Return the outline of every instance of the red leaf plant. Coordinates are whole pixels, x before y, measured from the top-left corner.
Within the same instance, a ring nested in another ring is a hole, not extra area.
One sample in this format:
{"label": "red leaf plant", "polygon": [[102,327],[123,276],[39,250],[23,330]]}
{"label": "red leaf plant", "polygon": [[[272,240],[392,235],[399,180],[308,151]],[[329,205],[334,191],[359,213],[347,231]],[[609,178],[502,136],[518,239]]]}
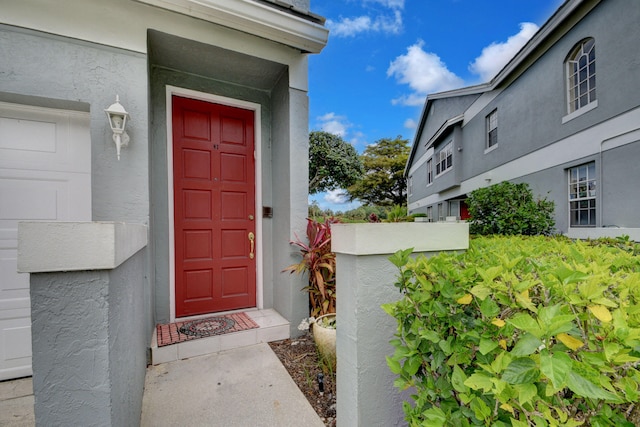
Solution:
{"label": "red leaf plant", "polygon": [[283,270],[298,274],[307,273],[309,278],[309,284],[302,289],[309,293],[310,316],[317,317],[336,312],[336,304],[335,255],[331,250],[331,224],[341,222],[337,218],[327,218],[322,222],[307,218],[307,242],[303,241],[296,235],[296,240],[289,243],[299,247],[302,258],[300,262],[289,266]]}

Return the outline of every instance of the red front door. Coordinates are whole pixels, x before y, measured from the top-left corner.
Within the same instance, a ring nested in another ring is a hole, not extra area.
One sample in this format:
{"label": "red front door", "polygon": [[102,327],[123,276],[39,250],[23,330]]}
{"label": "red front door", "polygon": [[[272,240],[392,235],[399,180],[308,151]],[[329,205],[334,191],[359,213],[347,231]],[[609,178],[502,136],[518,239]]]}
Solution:
{"label": "red front door", "polygon": [[181,317],[256,306],[255,220],[254,115],[253,111],[175,96],[172,99],[174,198],[175,282],[176,317]]}

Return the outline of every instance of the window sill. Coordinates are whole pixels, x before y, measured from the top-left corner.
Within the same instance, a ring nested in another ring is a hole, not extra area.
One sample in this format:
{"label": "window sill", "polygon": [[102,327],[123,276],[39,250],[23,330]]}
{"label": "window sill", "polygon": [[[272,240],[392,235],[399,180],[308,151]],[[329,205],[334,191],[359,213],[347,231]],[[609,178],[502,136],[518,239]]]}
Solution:
{"label": "window sill", "polygon": [[487,154],[493,151],[498,148],[498,144],[496,144],[492,146],[488,148],[487,147],[484,151],[484,154]]}
{"label": "window sill", "polygon": [[442,172],[439,174],[435,175],[434,180],[450,172],[453,168],[453,166]]}
{"label": "window sill", "polygon": [[567,115],[562,118],[562,124],[564,124],[594,109],[598,106],[598,100],[596,100],[581,108]]}

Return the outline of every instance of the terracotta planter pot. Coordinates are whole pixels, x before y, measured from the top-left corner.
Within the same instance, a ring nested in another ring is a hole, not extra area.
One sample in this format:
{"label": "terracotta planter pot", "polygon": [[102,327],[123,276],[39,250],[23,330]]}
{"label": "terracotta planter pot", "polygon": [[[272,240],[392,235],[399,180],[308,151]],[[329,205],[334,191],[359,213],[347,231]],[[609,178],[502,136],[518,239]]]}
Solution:
{"label": "terracotta planter pot", "polygon": [[327,364],[330,369],[335,370],[336,362],[336,330],[335,326],[331,327],[331,328],[323,326],[324,322],[328,322],[335,319],[336,315],[334,314],[329,314],[318,317],[313,324],[313,336],[319,353],[321,357]]}

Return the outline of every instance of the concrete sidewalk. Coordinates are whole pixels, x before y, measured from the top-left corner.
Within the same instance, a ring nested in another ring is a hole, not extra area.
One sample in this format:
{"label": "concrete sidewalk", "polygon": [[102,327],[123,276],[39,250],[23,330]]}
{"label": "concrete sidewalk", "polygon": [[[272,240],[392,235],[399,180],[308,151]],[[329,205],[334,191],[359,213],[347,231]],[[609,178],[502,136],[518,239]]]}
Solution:
{"label": "concrete sidewalk", "polygon": [[147,371],[141,423],[143,427],[175,426],[282,427],[290,426],[321,427],[325,426],[267,343],[263,343],[209,355],[149,367]]}
{"label": "concrete sidewalk", "polygon": [[[267,427],[283,427],[290,426],[323,427],[324,424],[298,388],[268,344],[264,343],[208,355],[151,366],[147,370],[143,400],[141,426],[146,427],[184,426]],[[0,383],[0,426],[33,426],[33,398],[24,388],[31,383],[29,379]],[[15,390],[13,398],[9,394]]]}

